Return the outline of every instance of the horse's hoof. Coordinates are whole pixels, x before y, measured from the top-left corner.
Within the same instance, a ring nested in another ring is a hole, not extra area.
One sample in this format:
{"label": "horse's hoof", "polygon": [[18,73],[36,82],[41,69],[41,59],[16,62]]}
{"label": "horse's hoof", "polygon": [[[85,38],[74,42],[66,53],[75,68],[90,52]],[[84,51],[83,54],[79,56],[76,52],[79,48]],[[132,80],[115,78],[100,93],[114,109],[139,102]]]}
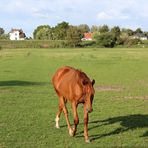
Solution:
{"label": "horse's hoof", "polygon": [[55,125],[55,128],[60,129],[60,126],[59,125]]}
{"label": "horse's hoof", "polygon": [[69,134],[72,138],[74,136],[74,132],[70,127],[69,132]]}
{"label": "horse's hoof", "polygon": [[76,135],[76,131],[77,131],[74,126],[72,129],[73,133],[73,137],[74,136]]}
{"label": "horse's hoof", "polygon": [[90,140],[88,139],[85,140],[86,143],[90,143]]}

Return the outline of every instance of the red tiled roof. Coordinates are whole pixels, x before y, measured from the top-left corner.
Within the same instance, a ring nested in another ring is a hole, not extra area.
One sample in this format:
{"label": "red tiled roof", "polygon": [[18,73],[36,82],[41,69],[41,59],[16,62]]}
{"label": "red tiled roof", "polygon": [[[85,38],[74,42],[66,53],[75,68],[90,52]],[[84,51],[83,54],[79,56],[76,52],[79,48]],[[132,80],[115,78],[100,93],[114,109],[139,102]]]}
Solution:
{"label": "red tiled roof", "polygon": [[84,33],[84,37],[85,39],[89,39],[92,38],[92,33],[91,32],[89,33]]}

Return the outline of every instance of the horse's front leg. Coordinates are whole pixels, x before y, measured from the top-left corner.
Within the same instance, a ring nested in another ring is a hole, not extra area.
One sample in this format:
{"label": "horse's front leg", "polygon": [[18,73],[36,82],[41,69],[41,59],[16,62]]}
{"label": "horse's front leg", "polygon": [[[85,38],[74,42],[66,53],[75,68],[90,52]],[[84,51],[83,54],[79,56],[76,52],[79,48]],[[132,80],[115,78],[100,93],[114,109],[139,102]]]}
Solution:
{"label": "horse's front leg", "polygon": [[72,107],[74,116],[74,120],[73,133],[73,137],[75,135],[77,130],[77,126],[79,122],[79,120],[77,110],[77,105],[74,101],[72,104]]}
{"label": "horse's front leg", "polygon": [[88,143],[90,142],[88,135],[88,112],[85,105],[84,106],[84,132],[85,142]]}

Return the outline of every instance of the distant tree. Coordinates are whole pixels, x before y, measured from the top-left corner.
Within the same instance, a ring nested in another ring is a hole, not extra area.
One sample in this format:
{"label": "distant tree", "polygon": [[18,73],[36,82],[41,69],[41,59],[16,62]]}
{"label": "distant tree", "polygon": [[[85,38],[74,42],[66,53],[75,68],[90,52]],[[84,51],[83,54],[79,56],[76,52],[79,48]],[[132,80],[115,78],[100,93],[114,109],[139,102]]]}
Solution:
{"label": "distant tree", "polygon": [[111,34],[112,32],[115,36],[116,37],[118,38],[120,35],[120,30],[119,26],[113,26],[115,27],[111,28]]}
{"label": "distant tree", "polygon": [[134,33],[134,31],[130,29],[123,28],[121,31],[123,33],[127,33],[129,35],[127,36],[132,36]]}
{"label": "distant tree", "polygon": [[111,28],[111,33],[115,36],[116,44],[119,44],[120,40],[120,34],[121,32],[119,27],[117,26],[113,26],[115,27]]}
{"label": "distant tree", "polygon": [[79,45],[81,41],[81,37],[79,28],[75,26],[70,26],[68,30],[67,31],[67,35],[66,39],[68,43],[69,46],[75,47]]}
{"label": "distant tree", "polygon": [[86,24],[80,24],[78,27],[79,31],[80,29],[82,33],[90,32],[90,29],[88,25]]}
{"label": "distant tree", "polygon": [[53,38],[56,40],[65,40],[65,39],[67,35],[67,31],[69,27],[69,23],[65,22],[63,22],[58,24],[54,27],[53,32]]}
{"label": "distant tree", "polygon": [[129,41],[129,36],[127,32],[126,31],[122,31],[120,34],[120,37],[118,41],[118,44],[123,45],[127,42],[128,39]]}
{"label": "distant tree", "polygon": [[106,25],[102,25],[104,26],[99,26],[98,32],[99,31],[100,33],[104,33],[109,32],[109,27]]}
{"label": "distant tree", "polygon": [[99,27],[94,25],[91,27],[91,32],[97,32],[99,29]]}
{"label": "distant tree", "polygon": [[9,40],[9,35],[7,34],[4,34],[0,35],[0,40]]}
{"label": "distant tree", "polygon": [[4,29],[0,27],[0,40],[8,40],[9,39],[9,35],[7,34],[5,34],[5,30]]}
{"label": "distant tree", "polygon": [[115,36],[111,33],[110,32],[106,32],[104,33],[98,34],[95,36],[96,44],[100,45],[98,46],[107,47],[114,47],[116,42]]}
{"label": "distant tree", "polygon": [[97,39],[100,34],[100,32],[96,31],[97,32],[93,32],[92,35],[92,39],[95,40]]}
{"label": "distant tree", "polygon": [[127,32],[129,36],[132,36],[134,33],[134,31],[130,29],[127,29]]}
{"label": "distant tree", "polygon": [[0,27],[0,35],[3,35],[5,31],[4,30],[4,29]]}
{"label": "distant tree", "polygon": [[[51,27],[48,25],[41,25],[39,26],[35,29],[33,33],[34,39],[52,39],[50,38],[51,36],[51,35],[47,33],[50,33]],[[45,37],[42,36],[46,35],[45,36]],[[49,38],[49,36],[50,36],[50,37]]]}
{"label": "distant tree", "polygon": [[144,32],[140,29],[142,28],[137,28],[135,32],[136,33],[142,33]]}
{"label": "distant tree", "polygon": [[144,32],[144,34],[148,39],[148,32]]}
{"label": "distant tree", "polygon": [[51,28],[44,27],[40,29],[36,34],[36,39],[43,40],[52,40],[52,35]]}

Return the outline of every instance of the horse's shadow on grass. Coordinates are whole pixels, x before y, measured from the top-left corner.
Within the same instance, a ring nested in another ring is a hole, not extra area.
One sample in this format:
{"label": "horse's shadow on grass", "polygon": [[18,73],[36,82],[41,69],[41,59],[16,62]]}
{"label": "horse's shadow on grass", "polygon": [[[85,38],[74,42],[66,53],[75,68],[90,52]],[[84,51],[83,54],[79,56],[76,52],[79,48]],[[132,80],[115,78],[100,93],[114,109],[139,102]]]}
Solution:
{"label": "horse's shadow on grass", "polygon": [[47,83],[45,82],[36,82],[28,81],[14,80],[10,80],[8,81],[0,81],[0,86],[34,86],[43,85],[47,85]]}
{"label": "horse's shadow on grass", "polygon": [[[119,128],[113,130],[113,131],[107,133],[101,134],[90,135],[91,140],[94,140],[102,138],[108,136],[119,134],[130,130],[134,130],[138,128],[144,128],[148,127],[148,115],[144,115],[136,114],[134,115],[122,116],[110,118],[104,120],[100,120],[89,122],[90,128],[88,128],[88,131],[93,130],[95,130],[96,131],[100,126],[105,126],[117,123],[120,123],[121,128],[120,126]],[[81,132],[78,132],[76,137],[83,137],[83,134],[82,136],[83,131],[79,131]],[[145,131],[142,136],[141,134],[140,137],[147,137],[148,135],[148,131]],[[102,127],[104,128],[106,127]],[[99,133],[99,130],[98,131]]]}

